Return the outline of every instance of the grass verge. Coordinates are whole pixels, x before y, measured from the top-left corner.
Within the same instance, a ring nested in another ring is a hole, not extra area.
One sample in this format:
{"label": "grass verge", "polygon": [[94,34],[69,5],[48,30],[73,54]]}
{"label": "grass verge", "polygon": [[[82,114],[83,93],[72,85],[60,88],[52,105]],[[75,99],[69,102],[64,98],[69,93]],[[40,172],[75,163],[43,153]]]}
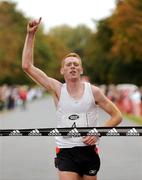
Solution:
{"label": "grass verge", "polygon": [[129,120],[139,125],[142,125],[142,117],[138,117],[134,115],[130,114],[124,114],[124,117]]}

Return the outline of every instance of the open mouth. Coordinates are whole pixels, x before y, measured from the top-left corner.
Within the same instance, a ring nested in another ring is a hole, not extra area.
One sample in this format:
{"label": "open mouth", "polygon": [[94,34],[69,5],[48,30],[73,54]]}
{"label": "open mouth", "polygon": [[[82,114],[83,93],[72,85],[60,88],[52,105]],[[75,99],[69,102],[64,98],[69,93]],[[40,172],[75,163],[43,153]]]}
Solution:
{"label": "open mouth", "polygon": [[76,71],[71,71],[70,74],[75,75],[76,73]]}

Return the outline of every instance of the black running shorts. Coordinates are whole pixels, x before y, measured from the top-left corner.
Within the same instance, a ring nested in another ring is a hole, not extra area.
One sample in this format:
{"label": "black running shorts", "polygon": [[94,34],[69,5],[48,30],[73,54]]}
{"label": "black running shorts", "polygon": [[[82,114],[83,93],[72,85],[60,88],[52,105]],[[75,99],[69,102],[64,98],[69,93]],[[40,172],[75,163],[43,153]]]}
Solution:
{"label": "black running shorts", "polygon": [[80,176],[87,175],[91,176],[95,176],[99,170],[100,166],[100,160],[99,156],[97,152],[96,146],[84,146],[82,147],[64,148],[58,149],[58,151],[56,151],[55,166],[57,168],[61,171],[65,171],[74,172],[78,173]]}

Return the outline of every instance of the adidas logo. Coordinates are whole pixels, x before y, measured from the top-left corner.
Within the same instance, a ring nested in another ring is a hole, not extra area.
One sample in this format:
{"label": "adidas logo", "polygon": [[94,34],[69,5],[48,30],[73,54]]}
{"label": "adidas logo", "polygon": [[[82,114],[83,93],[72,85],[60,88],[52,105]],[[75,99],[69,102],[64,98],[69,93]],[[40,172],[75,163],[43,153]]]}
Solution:
{"label": "adidas logo", "polygon": [[8,135],[11,136],[22,136],[22,132],[21,134],[19,130],[14,130]]}
{"label": "adidas logo", "polygon": [[87,135],[88,136],[94,136],[92,135],[96,136],[100,136],[100,134],[96,128],[94,128],[88,132]]}
{"label": "adidas logo", "polygon": [[74,129],[70,130],[67,135],[68,136],[77,137],[81,136],[81,135],[75,127]]}
{"label": "adidas logo", "polygon": [[139,136],[140,135],[135,128],[133,128],[129,130],[126,134],[126,136]]}
{"label": "adidas logo", "polygon": [[32,130],[28,135],[29,136],[41,136],[42,135],[38,129],[34,129],[36,130]]}
{"label": "adidas logo", "polygon": [[57,130],[59,129],[54,128],[56,129],[54,129],[48,133],[48,136],[61,136],[61,133]]}
{"label": "adidas logo", "polygon": [[107,132],[109,133],[106,133],[106,136],[119,136],[120,134],[120,132],[119,134],[115,128],[112,129]]}

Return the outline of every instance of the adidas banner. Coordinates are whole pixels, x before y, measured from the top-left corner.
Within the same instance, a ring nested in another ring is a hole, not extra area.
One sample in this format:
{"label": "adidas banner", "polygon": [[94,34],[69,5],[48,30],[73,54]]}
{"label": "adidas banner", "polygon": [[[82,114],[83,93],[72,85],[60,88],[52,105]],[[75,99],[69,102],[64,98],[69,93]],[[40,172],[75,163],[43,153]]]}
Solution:
{"label": "adidas banner", "polygon": [[26,129],[0,129],[0,136],[68,136],[72,137],[87,136],[142,136],[142,126],[136,126],[134,127],[130,126],[124,127],[120,126],[118,127],[113,127],[115,128],[109,127],[84,127],[66,128],[44,128]]}

